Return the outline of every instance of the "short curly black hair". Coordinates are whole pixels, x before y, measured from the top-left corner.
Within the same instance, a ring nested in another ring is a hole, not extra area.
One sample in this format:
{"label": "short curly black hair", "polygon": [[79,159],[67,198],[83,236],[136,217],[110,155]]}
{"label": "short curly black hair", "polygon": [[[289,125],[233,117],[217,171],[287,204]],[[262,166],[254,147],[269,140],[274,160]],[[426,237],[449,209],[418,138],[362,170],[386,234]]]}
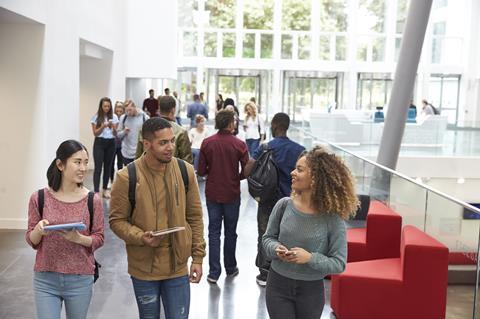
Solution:
{"label": "short curly black hair", "polygon": [[172,126],[169,121],[159,117],[155,117],[145,121],[142,127],[142,139],[147,140],[151,141],[154,137],[156,131],[161,130],[167,128],[171,128]]}

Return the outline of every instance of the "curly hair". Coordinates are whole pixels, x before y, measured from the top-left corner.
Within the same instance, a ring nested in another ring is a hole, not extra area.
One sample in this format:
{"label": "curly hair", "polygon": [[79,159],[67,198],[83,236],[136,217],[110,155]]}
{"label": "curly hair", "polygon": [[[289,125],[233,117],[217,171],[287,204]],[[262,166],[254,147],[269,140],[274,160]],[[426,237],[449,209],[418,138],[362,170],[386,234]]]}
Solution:
{"label": "curly hair", "polygon": [[316,209],[320,212],[325,212],[338,215],[345,220],[354,216],[359,205],[355,190],[355,181],[350,171],[340,158],[334,154],[329,153],[319,145],[308,152],[305,152],[299,157],[306,156],[307,166],[309,167],[312,180],[312,190],[311,199]]}

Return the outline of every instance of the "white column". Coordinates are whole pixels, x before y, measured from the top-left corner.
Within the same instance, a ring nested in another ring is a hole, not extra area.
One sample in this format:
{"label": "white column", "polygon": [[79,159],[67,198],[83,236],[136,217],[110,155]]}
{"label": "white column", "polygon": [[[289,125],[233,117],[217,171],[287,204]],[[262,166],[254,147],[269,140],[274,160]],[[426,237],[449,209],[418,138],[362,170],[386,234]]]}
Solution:
{"label": "white column", "polygon": [[345,81],[346,87],[344,90],[348,95],[344,97],[344,103],[343,108],[348,109],[356,109],[357,83],[356,53],[357,44],[356,41],[357,16],[358,0],[349,0],[347,10],[348,20],[347,39],[347,56],[346,56],[348,67],[349,72],[345,74],[347,79]]}
{"label": "white column", "polygon": [[281,54],[281,32],[282,10],[282,0],[278,0],[274,2],[274,21],[273,29],[274,33],[273,40],[273,59],[275,60],[274,67],[272,71],[272,85],[271,104],[268,108],[268,116],[271,117],[276,113],[282,111],[282,89],[280,64]]}
{"label": "white column", "polygon": [[410,99],[420,58],[422,47],[429,18],[432,0],[426,0],[422,1],[411,1],[409,11],[397,66],[392,91],[378,155],[377,162],[392,169],[395,169],[403,136]]}
{"label": "white column", "polygon": [[236,0],[236,9],[235,30],[235,56],[237,59],[241,59],[243,55],[243,21],[244,1],[242,0]]}
{"label": "white column", "polygon": [[311,55],[311,59],[316,60],[318,60],[319,54],[319,32],[323,31],[325,30],[320,30],[320,1],[315,0],[311,2]]}

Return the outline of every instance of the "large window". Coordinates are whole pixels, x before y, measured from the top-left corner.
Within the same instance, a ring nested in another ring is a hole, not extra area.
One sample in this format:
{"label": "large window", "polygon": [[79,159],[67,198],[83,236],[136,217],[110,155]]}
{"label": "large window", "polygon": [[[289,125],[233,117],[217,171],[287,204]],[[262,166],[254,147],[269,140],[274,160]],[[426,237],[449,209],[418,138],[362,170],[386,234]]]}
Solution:
{"label": "large window", "polygon": [[328,31],[337,32],[346,32],[348,24],[346,11],[347,5],[347,0],[320,0],[320,31],[324,32]]}
{"label": "large window", "polygon": [[255,0],[244,0],[243,27],[246,29],[252,29],[269,30],[273,29],[273,20],[274,4],[274,0],[265,0],[261,1]]}
{"label": "large window", "polygon": [[306,31],[310,30],[311,24],[311,0],[283,0],[282,5],[282,30],[299,30]]}
{"label": "large window", "polygon": [[458,118],[458,103],[460,82],[461,76],[457,74],[453,75],[433,74],[430,79],[429,90],[429,97],[426,99],[431,102],[434,106],[438,108],[442,115],[448,116],[448,123],[457,125]]}
{"label": "large window", "polygon": [[235,28],[235,24],[236,0],[206,0],[205,5],[205,10],[209,12],[209,23],[210,27],[219,28]]}
{"label": "large window", "polygon": [[357,99],[357,108],[360,109],[372,110],[378,107],[383,107],[387,105],[390,95],[392,87],[393,82],[390,74],[376,73],[359,73],[358,76]]}
{"label": "large window", "polygon": [[385,0],[359,0],[359,6],[357,14],[359,30],[357,30],[361,33],[384,33],[386,20],[385,15],[386,7]]}

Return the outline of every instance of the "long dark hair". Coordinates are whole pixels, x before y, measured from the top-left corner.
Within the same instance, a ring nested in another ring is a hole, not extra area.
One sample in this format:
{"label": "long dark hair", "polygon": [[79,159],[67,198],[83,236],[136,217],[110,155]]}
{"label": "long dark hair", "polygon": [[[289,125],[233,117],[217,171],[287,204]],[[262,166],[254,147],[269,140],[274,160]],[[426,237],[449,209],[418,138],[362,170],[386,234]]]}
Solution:
{"label": "long dark hair", "polygon": [[[62,173],[57,166],[56,161],[59,160],[66,166],[67,161],[71,156],[79,151],[84,150],[88,153],[86,147],[81,143],[75,140],[66,140],[60,144],[56,152],[56,156],[50,165],[47,171],[47,175],[48,183],[49,187],[55,191],[57,191],[60,189],[62,182]],[[83,183],[78,183],[78,186],[81,187]]]}
{"label": "long dark hair", "polygon": [[[96,126],[97,128],[101,126],[105,121],[113,118],[113,109],[111,100],[107,97],[104,97],[100,99],[99,106],[97,111],[97,115]],[[104,113],[102,106],[103,102],[108,102],[110,105],[110,110],[107,112],[109,113]]]}

